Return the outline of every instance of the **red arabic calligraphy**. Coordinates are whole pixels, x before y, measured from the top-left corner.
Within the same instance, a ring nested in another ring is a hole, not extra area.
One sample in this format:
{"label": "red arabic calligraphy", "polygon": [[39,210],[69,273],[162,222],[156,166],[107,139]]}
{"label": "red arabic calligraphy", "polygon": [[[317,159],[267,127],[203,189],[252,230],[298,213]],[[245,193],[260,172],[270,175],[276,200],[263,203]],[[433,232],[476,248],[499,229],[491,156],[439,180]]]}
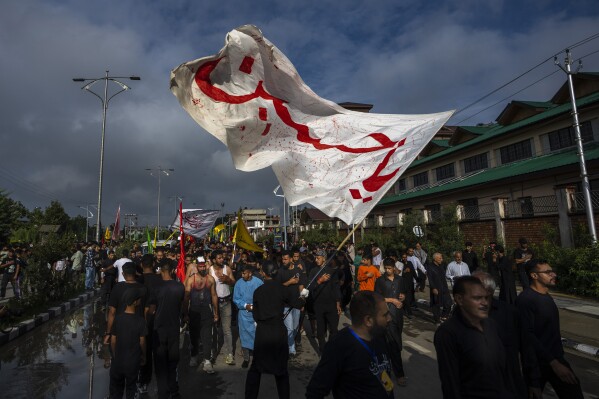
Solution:
{"label": "red arabic calligraphy", "polygon": [[[238,95],[232,95],[217,87],[212,82],[210,76],[219,63],[224,57],[215,60],[206,62],[200,66],[195,75],[195,81],[201,91],[208,97],[217,102],[223,102],[231,104],[241,104],[259,98],[272,102],[276,113],[282,122],[296,131],[298,141],[311,145],[318,150],[336,149],[343,152],[357,154],[361,154],[385,150],[389,150],[372,175],[366,178],[362,183],[365,190],[372,193],[377,191],[399,172],[400,167],[387,174],[381,174],[387,166],[392,156],[398,148],[404,145],[405,139],[395,142],[382,133],[371,133],[366,136],[378,142],[378,146],[358,148],[349,147],[343,144],[330,144],[322,143],[321,139],[312,137],[308,126],[295,122],[291,116],[285,101],[269,94],[263,87],[263,81],[259,81],[253,93]],[[246,56],[240,66],[239,70],[247,74],[251,74],[254,58]],[[363,198],[359,189],[349,189],[353,199],[361,199],[364,203],[373,200],[371,196]],[[267,108],[259,108],[259,119],[267,121]],[[271,123],[267,123],[262,135],[267,135],[271,127]]]}

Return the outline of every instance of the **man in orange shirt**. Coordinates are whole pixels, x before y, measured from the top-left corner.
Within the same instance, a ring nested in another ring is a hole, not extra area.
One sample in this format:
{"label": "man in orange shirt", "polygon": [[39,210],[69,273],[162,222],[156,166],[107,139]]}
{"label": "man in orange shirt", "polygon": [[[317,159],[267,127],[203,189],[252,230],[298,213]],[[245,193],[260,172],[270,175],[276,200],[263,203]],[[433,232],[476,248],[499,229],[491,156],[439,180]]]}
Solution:
{"label": "man in orange shirt", "polygon": [[372,254],[365,252],[362,258],[360,266],[358,270],[358,281],[360,286],[359,291],[374,291],[375,282],[377,278],[381,277],[380,269],[372,264]]}

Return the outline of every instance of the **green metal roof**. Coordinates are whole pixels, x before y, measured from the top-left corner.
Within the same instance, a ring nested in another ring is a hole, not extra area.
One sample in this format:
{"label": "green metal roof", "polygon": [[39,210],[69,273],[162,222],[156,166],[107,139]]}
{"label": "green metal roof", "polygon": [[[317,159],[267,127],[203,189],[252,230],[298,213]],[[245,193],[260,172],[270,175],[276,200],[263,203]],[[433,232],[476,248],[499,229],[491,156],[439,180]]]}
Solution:
{"label": "green metal roof", "polygon": [[449,147],[449,140],[431,140],[431,143],[442,147]]}
{"label": "green metal roof", "polygon": [[[388,197],[381,200],[378,205],[386,205],[405,200],[466,187],[477,185],[508,178],[519,175],[541,171],[578,163],[578,158],[575,147],[568,150],[523,160],[493,168],[486,169],[478,173],[473,174],[460,180],[455,180],[424,189]],[[590,144],[585,147],[585,157],[586,161],[599,159],[599,145],[595,144]]]}
{"label": "green metal roof", "polygon": [[[411,164],[409,168],[415,167],[467,148],[515,130],[535,123],[547,119],[569,112],[571,109],[571,102],[567,103],[550,108],[545,111],[507,126],[496,125],[487,129],[484,134],[462,143],[439,152],[415,161]],[[599,92],[597,92],[577,100],[577,106],[582,107],[599,101]],[[471,131],[475,127],[458,126],[461,128]]]}

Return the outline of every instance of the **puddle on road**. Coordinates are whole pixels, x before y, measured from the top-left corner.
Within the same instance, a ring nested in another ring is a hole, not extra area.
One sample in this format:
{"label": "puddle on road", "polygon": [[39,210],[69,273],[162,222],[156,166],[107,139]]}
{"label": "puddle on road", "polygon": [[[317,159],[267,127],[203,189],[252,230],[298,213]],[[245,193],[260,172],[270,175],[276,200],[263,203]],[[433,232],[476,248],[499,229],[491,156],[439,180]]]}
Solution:
{"label": "puddle on road", "polygon": [[108,392],[108,370],[104,369],[104,360],[99,356],[104,355],[99,344],[105,327],[104,315],[99,305],[94,302],[50,321],[0,348],[0,386],[2,386],[2,397],[14,399],[28,398],[51,399],[80,399],[89,396],[91,361],[90,355],[95,351],[93,373],[93,398],[103,398]]}

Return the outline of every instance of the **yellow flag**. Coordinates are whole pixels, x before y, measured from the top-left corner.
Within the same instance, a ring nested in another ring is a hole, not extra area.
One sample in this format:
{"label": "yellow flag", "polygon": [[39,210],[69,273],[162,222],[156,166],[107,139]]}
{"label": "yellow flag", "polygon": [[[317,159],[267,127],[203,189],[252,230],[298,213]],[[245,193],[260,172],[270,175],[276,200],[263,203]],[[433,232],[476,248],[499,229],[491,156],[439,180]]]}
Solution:
{"label": "yellow flag", "polygon": [[104,237],[106,241],[109,241],[111,238],[111,233],[109,229],[109,227],[107,227],[105,233]]}
{"label": "yellow flag", "polygon": [[237,224],[233,238],[233,242],[237,244],[237,246],[250,251],[259,252],[263,252],[263,249],[256,244],[247,230],[245,226],[241,217],[241,213],[238,213]]}
{"label": "yellow flag", "polygon": [[224,233],[225,225],[223,224],[219,224],[213,228],[213,235],[214,237],[218,237],[220,242],[223,242],[224,240]]}

